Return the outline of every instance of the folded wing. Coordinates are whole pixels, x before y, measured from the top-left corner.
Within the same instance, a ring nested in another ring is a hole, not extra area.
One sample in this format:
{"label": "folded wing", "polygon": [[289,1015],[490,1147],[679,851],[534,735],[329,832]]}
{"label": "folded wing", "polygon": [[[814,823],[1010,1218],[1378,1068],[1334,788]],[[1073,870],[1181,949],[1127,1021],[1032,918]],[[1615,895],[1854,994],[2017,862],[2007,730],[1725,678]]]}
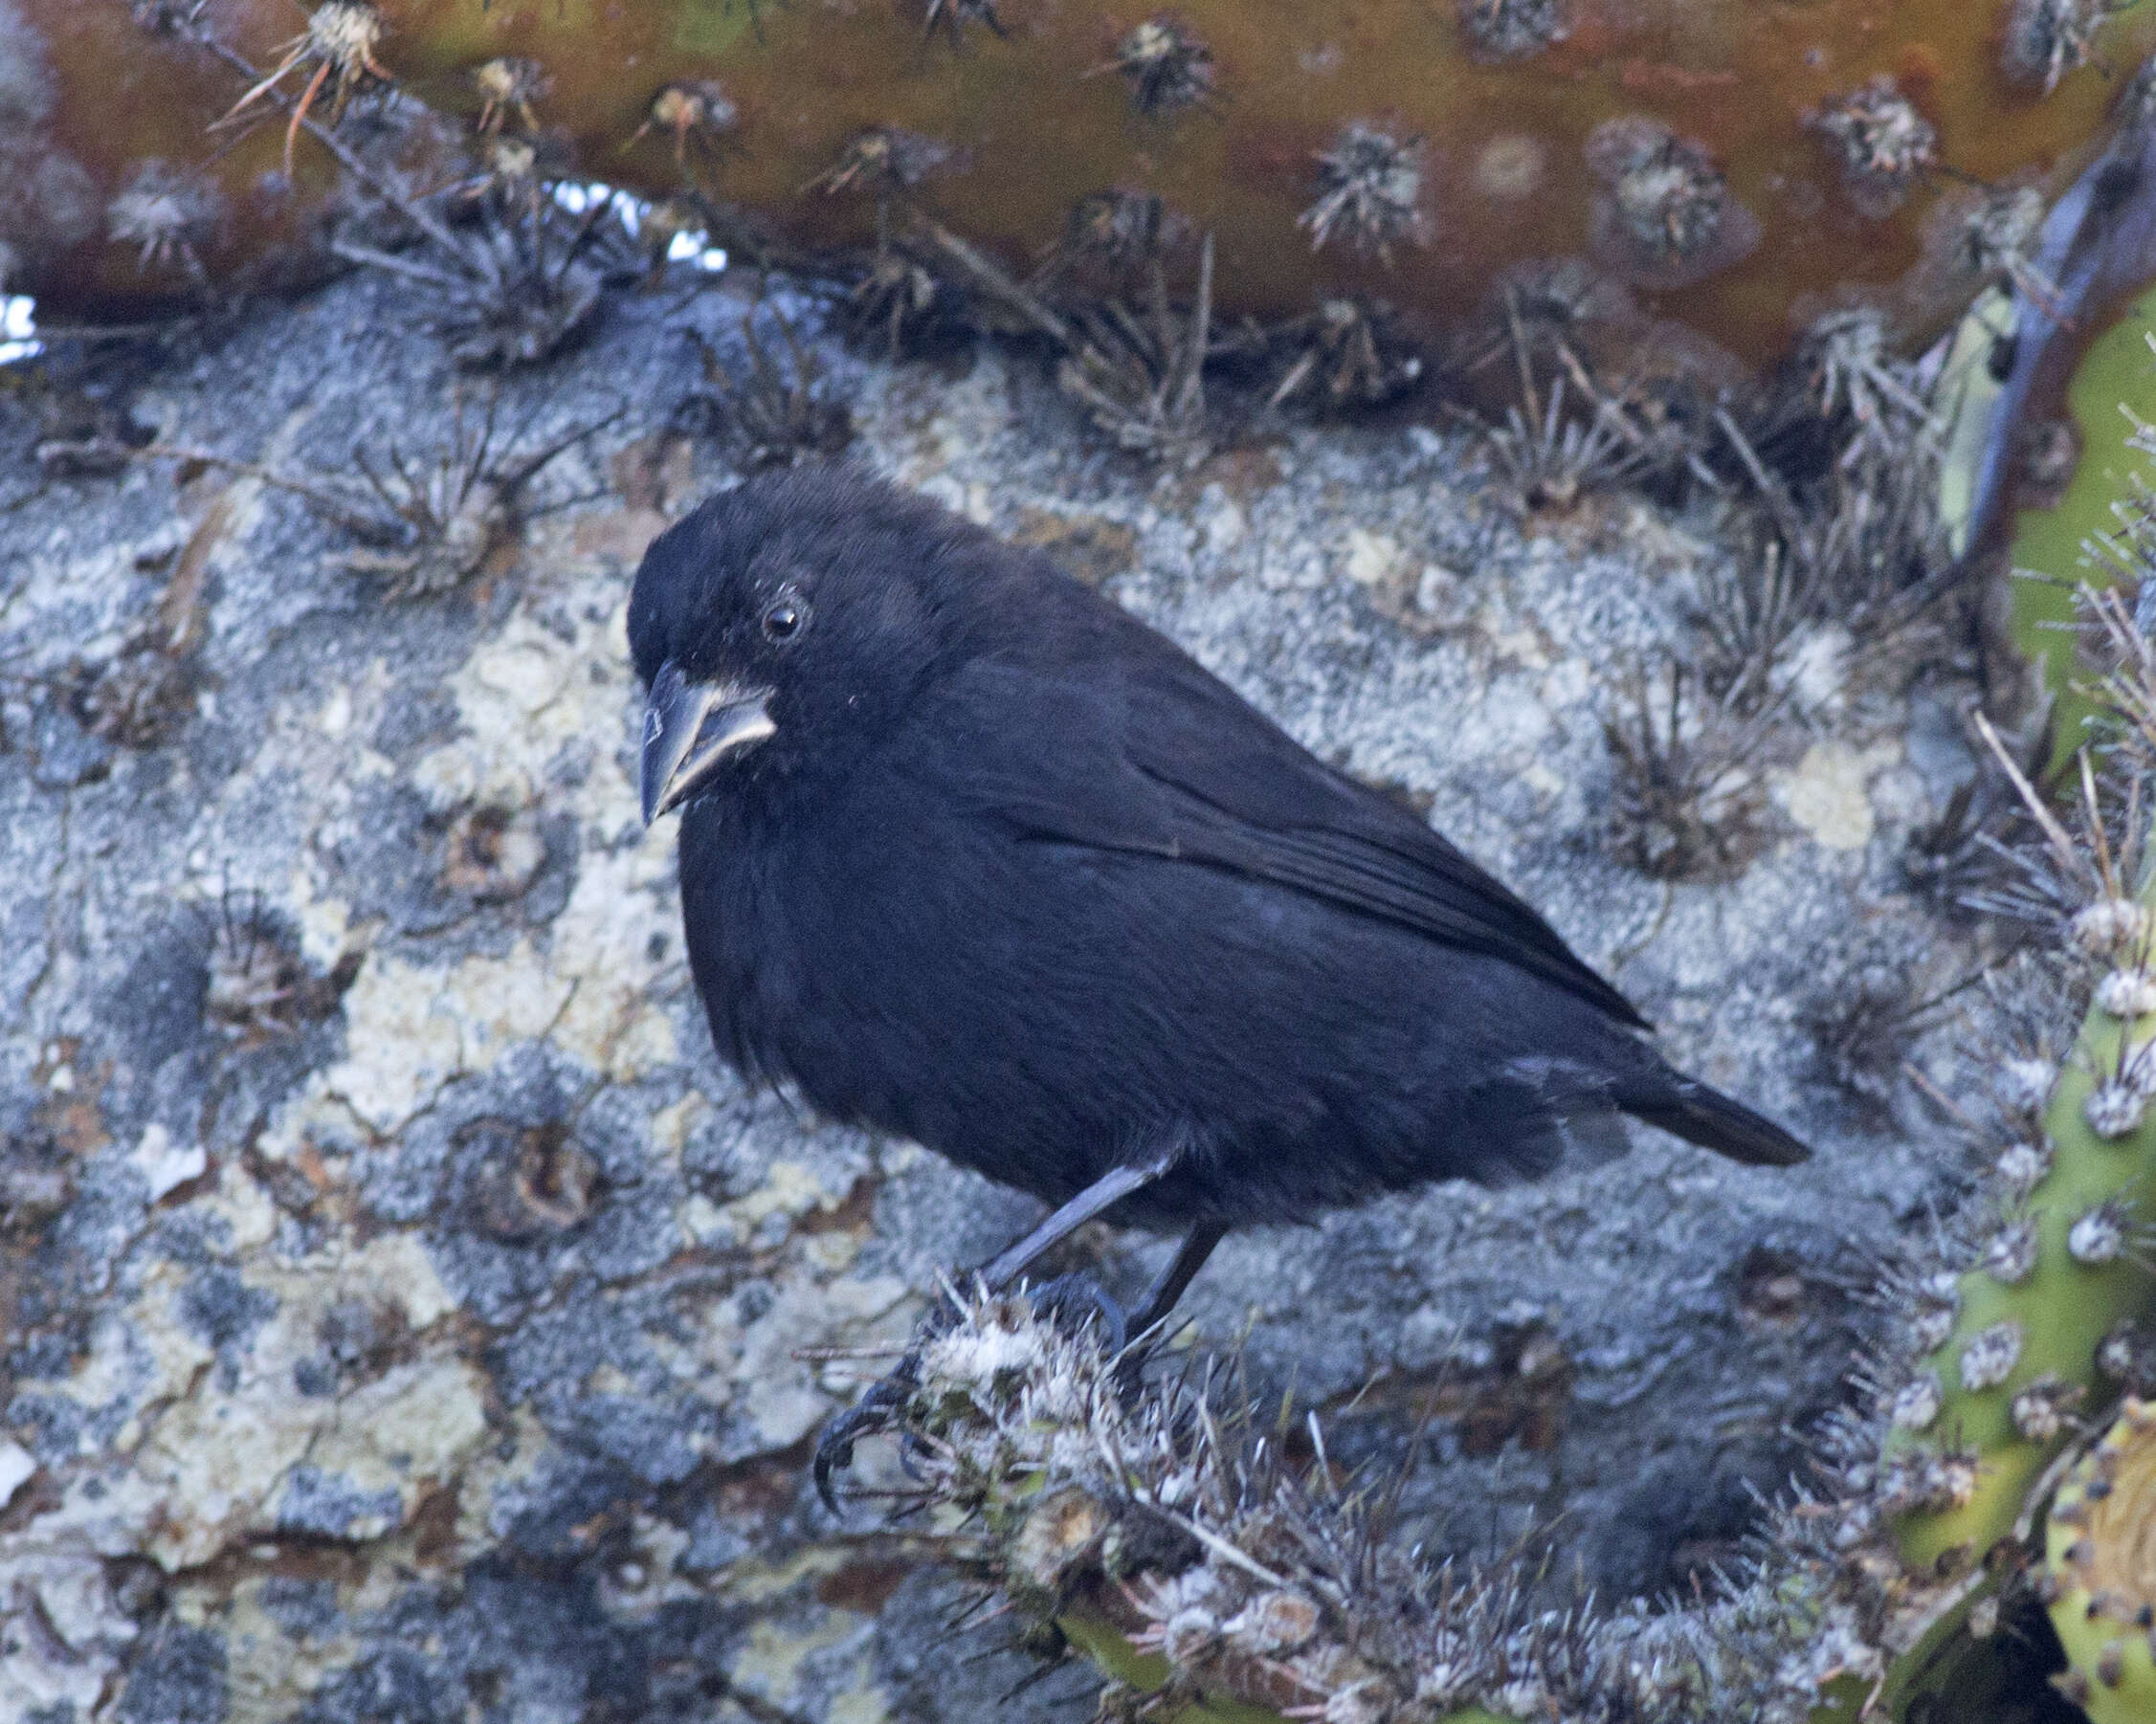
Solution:
{"label": "folded wing", "polygon": [[[1537,913],[1405,809],[1331,770],[1196,664],[1167,647],[1133,659],[1125,652],[1047,671],[1036,665],[981,660],[953,674],[937,697],[939,735],[966,739],[959,755],[917,766],[951,780],[939,787],[973,812],[1008,822],[1023,835],[1208,866],[1272,883],[1408,928],[1455,949],[1497,956],[1591,1003],[1623,1024],[1644,1028],[1644,1020],[1620,993],[1578,958]],[[1059,740],[1053,757],[1013,745],[1012,735]]]}

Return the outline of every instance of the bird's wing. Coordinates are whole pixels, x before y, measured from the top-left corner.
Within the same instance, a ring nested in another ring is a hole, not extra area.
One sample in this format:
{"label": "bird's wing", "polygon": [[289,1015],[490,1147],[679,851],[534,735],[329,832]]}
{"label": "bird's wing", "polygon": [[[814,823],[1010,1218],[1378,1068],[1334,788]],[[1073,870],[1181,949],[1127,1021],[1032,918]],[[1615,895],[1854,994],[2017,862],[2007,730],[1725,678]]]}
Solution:
{"label": "bird's wing", "polygon": [[1133,665],[1118,657],[1048,673],[1036,666],[976,661],[945,684],[936,729],[945,741],[964,741],[945,766],[963,780],[944,791],[1036,837],[1208,865],[1273,883],[1409,928],[1456,949],[1498,956],[1587,1000],[1625,1024],[1646,1023],[1617,990],[1578,958],[1537,913],[1409,811],[1329,769],[1194,662],[1165,649]]}

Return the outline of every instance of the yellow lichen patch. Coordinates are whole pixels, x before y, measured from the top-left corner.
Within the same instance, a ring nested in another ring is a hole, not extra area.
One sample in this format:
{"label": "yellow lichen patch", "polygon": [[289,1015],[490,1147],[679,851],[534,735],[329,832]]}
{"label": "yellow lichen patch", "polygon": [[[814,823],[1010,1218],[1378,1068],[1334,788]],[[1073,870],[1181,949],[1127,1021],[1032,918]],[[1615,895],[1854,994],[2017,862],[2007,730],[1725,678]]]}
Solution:
{"label": "yellow lichen patch", "polygon": [[1822,741],[1810,748],[1792,771],[1777,780],[1776,795],[1793,822],[1824,848],[1840,851],[1861,851],[1873,834],[1875,819],[1869,793],[1870,780],[1885,763],[1872,751],[1860,752],[1838,742]]}
{"label": "yellow lichen patch", "polygon": [[873,1678],[867,1659],[858,1662],[854,1681],[845,1689],[833,1696],[824,1713],[827,1724],[880,1724],[891,1715],[888,1691]]}
{"label": "yellow lichen patch", "polygon": [[802,1584],[841,1571],[857,1558],[857,1554],[840,1545],[809,1545],[776,1562],[767,1562],[753,1556],[745,1556],[724,1570],[723,1595],[732,1602],[762,1605],[784,1598]]}
{"label": "yellow lichen patch", "polygon": [[722,1212],[737,1240],[747,1241],[771,1215],[782,1215],[791,1222],[819,1209],[829,1208],[843,1199],[845,1191],[832,1189],[810,1165],[789,1159],[773,1160],[761,1185],[725,1205]]}
{"label": "yellow lichen patch", "polygon": [[[333,1477],[338,1491],[373,1506],[340,1528],[347,1537],[375,1537],[410,1513],[429,1482],[455,1477],[485,1436],[485,1378],[462,1360],[427,1351],[422,1335],[454,1307],[415,1242],[390,1233],[359,1248],[296,1265],[258,1255],[241,1275],[221,1278],[206,1290],[201,1271],[159,1264],[131,1304],[115,1312],[81,1366],[56,1388],[87,1405],[103,1405],[124,1389],[146,1408],[140,1432],[123,1432],[122,1446],[140,1448],[123,1489],[106,1492],[94,1512],[100,1521],[122,1526],[168,1570],[191,1567],[278,1529],[286,1492],[313,1477]],[[361,1367],[353,1381],[325,1395],[294,1395],[291,1386],[303,1364],[319,1359],[335,1314],[365,1309],[389,1345],[399,1336],[418,1357]],[[198,1207],[225,1218],[229,1238],[262,1198],[256,1183],[229,1166]],[[219,1311],[238,1312],[248,1331],[244,1347],[221,1353],[204,1332],[233,1321]]]}
{"label": "yellow lichen patch", "polygon": [[456,1303],[438,1277],[422,1245],[412,1234],[390,1231],[380,1235],[344,1256],[339,1277],[347,1284],[378,1290],[398,1302],[411,1330],[424,1331],[457,1309]]}
{"label": "yellow lichen patch", "polygon": [[491,1439],[470,1458],[457,1485],[454,1546],[459,1552],[478,1552],[489,1548],[500,1535],[494,1519],[498,1501],[528,1490],[533,1478],[553,1452],[552,1442],[544,1425],[528,1406],[511,1407],[498,1419]]}
{"label": "yellow lichen patch", "polygon": [[1360,585],[1373,587],[1392,582],[1401,574],[1405,559],[1402,548],[1394,538],[1355,527],[1347,532],[1342,550],[1343,567],[1348,578]]}
{"label": "yellow lichen patch", "polygon": [[288,876],[286,907],[298,927],[301,955],[310,962],[326,969],[344,954],[351,936],[350,905],[340,897],[319,895],[317,877],[306,868],[294,868]]}
{"label": "yellow lichen patch", "polygon": [[347,1632],[321,1640],[298,1636],[266,1606],[265,1594],[272,1578],[252,1575],[224,1598],[183,1587],[174,1597],[174,1616],[193,1626],[211,1625],[220,1634],[225,1650],[229,1712],[226,1724],[278,1724],[300,1713],[324,1683],[348,1667],[358,1655],[361,1643]]}
{"label": "yellow lichen patch", "polygon": [[[50,1385],[50,1390],[85,1407],[103,1407],[126,1397],[149,1404],[183,1396],[213,1357],[212,1349],[179,1322],[172,1304],[180,1277],[176,1267],[162,1263],[145,1275],[141,1293],[130,1306],[115,1306],[98,1319],[88,1350],[73,1372]],[[118,1446],[125,1448],[140,1440],[140,1428],[122,1428]]]}
{"label": "yellow lichen patch", "polygon": [[[511,810],[536,805],[572,813],[586,831],[574,889],[542,942],[522,942],[504,959],[470,959],[447,975],[395,963],[367,966],[347,1002],[353,1054],[331,1084],[377,1130],[413,1112],[429,1090],[457,1072],[481,1070],[513,1041],[544,1034],[599,1072],[627,1079],[677,1059],[676,1039],[662,1002],[660,960],[675,937],[670,833],[635,831],[636,792],[611,744],[630,736],[635,703],[617,602],[604,612],[584,608],[567,639],[522,609],[478,647],[450,681],[463,734],[427,754],[412,770],[412,783],[440,810],[483,801]],[[404,1050],[365,1050],[358,1027],[363,1016],[372,1029],[405,1038]],[[572,756],[579,769],[565,776],[556,767]]]}
{"label": "yellow lichen patch", "polygon": [[220,1165],[215,1184],[206,1196],[200,1211],[223,1223],[231,1247],[244,1252],[269,1244],[278,1227],[278,1212],[267,1191],[237,1160],[227,1160]]}
{"label": "yellow lichen patch", "polygon": [[678,918],[671,900],[671,868],[646,845],[621,851],[586,850],[574,894],[553,925],[548,965],[554,977],[573,979],[552,1031],[557,1044],[596,1070],[618,1079],[632,1078],[678,1059],[673,1025],[658,1001],[660,967],[648,957],[655,941],[670,941]]}
{"label": "yellow lichen patch", "polygon": [[[602,763],[615,752],[605,741],[629,735],[631,688],[619,612],[595,621],[581,615],[567,639],[522,608],[478,647],[449,681],[466,734],[422,762],[414,774],[423,786],[435,782],[467,798],[488,791],[531,794],[565,746],[590,747]],[[620,770],[601,767],[600,777],[617,781],[632,793],[625,808],[634,808],[633,789]]]}
{"label": "yellow lichen patch", "polygon": [[519,940],[505,958],[471,957],[434,978],[440,988],[435,1009],[456,1023],[458,1041],[456,1071],[461,1073],[487,1070],[510,1045],[546,1035],[560,1019],[583,979],[566,974],[529,940]]}
{"label": "yellow lichen patch", "polygon": [[728,1674],[730,1684],[773,1708],[791,1710],[802,1679],[804,1664],[818,1654],[827,1654],[873,1632],[873,1625],[854,1612],[819,1606],[791,1627],[768,1617],[755,1622]]}
{"label": "yellow lichen patch", "polygon": [[0,1691],[14,1716],[90,1716],[111,1697],[120,1660],[131,1650],[141,1629],[113,1598],[102,1555],[105,1548],[74,1527],[60,1533],[40,1522],[37,1539],[0,1545],[0,1583],[10,1603],[11,1623],[32,1625],[38,1631],[0,1633]]}
{"label": "yellow lichen patch", "polygon": [[645,894],[609,895],[609,879],[633,871],[594,856],[546,946],[522,939],[502,958],[474,956],[445,970],[379,956],[369,959],[345,997],[348,1055],[326,1073],[325,1087],[377,1132],[392,1132],[421,1110],[441,1086],[455,1077],[484,1072],[516,1044],[551,1036],[556,1045],[610,1077],[630,1078],[677,1057],[672,1025],[649,997],[650,966],[635,961],[650,935],[667,924],[656,900]]}
{"label": "yellow lichen patch", "polygon": [[678,1156],[685,1145],[689,1135],[703,1116],[709,1113],[709,1105],[700,1094],[692,1092],[671,1106],[658,1111],[651,1116],[650,1127],[653,1143],[661,1152]]}
{"label": "yellow lichen patch", "polygon": [[396,1492],[406,1509],[422,1487],[453,1479],[487,1432],[485,1379],[472,1366],[458,1359],[436,1359],[402,1366],[337,1400],[331,1420],[307,1452],[308,1464],[350,1479],[361,1491]]}
{"label": "yellow lichen patch", "polygon": [[366,962],[345,999],[348,1054],[323,1074],[322,1085],[373,1130],[391,1133],[411,1117],[441,1085],[462,1071],[463,1039],[456,1016],[441,1007],[441,971],[376,955]]}
{"label": "yellow lichen patch", "polygon": [[198,1565],[268,1525],[273,1495],[292,1470],[306,1458],[324,1410],[293,1405],[281,1382],[270,1394],[206,1391],[170,1408],[160,1418],[138,1457],[132,1478],[155,1495],[156,1513],[144,1547],[168,1573]]}

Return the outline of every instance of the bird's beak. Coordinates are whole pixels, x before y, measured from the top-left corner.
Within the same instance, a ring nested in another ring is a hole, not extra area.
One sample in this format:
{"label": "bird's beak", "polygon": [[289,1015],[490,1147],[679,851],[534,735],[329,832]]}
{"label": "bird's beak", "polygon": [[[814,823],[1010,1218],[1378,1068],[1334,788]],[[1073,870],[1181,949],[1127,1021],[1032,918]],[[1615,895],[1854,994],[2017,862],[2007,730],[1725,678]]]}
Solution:
{"label": "bird's beak", "polygon": [[647,824],[692,794],[722,762],[773,735],[776,727],[766,707],[771,691],[728,681],[692,682],[678,665],[670,661],[662,666],[652,682],[643,723],[640,766],[641,808]]}

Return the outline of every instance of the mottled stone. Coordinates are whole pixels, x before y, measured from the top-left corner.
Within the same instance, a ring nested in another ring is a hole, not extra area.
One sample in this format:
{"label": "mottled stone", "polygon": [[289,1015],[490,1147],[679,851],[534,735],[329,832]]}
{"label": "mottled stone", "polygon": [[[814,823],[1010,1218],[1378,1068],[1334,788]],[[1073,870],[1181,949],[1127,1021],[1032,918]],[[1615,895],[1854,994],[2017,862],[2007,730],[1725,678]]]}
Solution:
{"label": "mottled stone", "polygon": [[[679,320],[736,350],[738,304],[630,298],[579,355],[507,387],[500,415],[539,440],[628,407],[631,416],[545,472],[514,562],[451,597],[391,603],[301,498],[252,475],[136,462],[113,477],[56,480],[0,518],[0,1612],[37,1611],[43,1636],[0,1636],[0,1691],[52,1716],[170,1720],[733,1715],[847,1721],[989,1714],[1023,1661],[924,1651],[950,1602],[918,1545],[834,1525],[803,1486],[810,1434],[879,1362],[828,1355],[901,1338],[943,1268],[990,1255],[1037,1211],[931,1156],[751,1096],[716,1061],[684,967],[668,821],[640,828],[623,610],[640,544],[724,475],[707,451],[662,487],[608,495],[614,455],[665,422],[684,387]],[[1908,895],[1896,858],[1968,763],[1900,737],[1938,715],[1892,690],[1813,699],[1768,750],[1793,827],[1729,885],[1671,887],[1626,871],[1599,848],[1611,773],[1600,718],[1626,666],[1672,645],[1691,568],[1720,555],[1707,526],[1625,504],[1593,533],[1525,532],[1476,490],[1474,443],[1423,429],[1295,431],[1166,478],[1102,454],[1028,362],[983,350],[953,368],[881,368],[828,348],[793,305],[830,377],[852,392],[860,457],[1005,532],[1077,549],[1084,578],[1175,637],[1327,758],[1403,797],[1536,901],[1657,1021],[1682,1062],[1787,1118],[1820,1147],[1808,1168],[1749,1173],[1645,1132],[1628,1160],[1513,1192],[1446,1187],[1226,1245],[1188,1302],[1202,1342],[1249,1341],[1252,1377],[1327,1410],[1336,1460],[1397,1460],[1434,1395],[1439,1413],[1401,1503],[1431,1551],[1473,1550],[1562,1508],[1563,1548],[1607,1596],[1680,1589],[1686,1563],[1723,1558],[1796,1461],[1786,1432],[1834,1401],[1863,1320],[1850,1257],[1952,1190],[1958,1153],[1833,1087],[1807,1038],[1812,1007],[1886,951],[1912,984],[1966,968],[1966,938]],[[451,378],[389,285],[357,278],[299,306],[259,310],[214,350],[151,374],[133,410],[167,437],[298,476],[348,467],[357,441],[415,449],[448,423]],[[194,709],[155,747],[102,743],[36,692],[131,639],[182,555],[206,569]],[[235,914],[282,940],[277,1008],[236,1025],[211,1009],[216,944]],[[1077,1253],[1129,1290],[1164,1248],[1103,1234]],[[1049,1682],[1004,1715],[1068,1708],[1078,1674]],[[1909,1055],[1950,1086],[1943,1036]]]}

